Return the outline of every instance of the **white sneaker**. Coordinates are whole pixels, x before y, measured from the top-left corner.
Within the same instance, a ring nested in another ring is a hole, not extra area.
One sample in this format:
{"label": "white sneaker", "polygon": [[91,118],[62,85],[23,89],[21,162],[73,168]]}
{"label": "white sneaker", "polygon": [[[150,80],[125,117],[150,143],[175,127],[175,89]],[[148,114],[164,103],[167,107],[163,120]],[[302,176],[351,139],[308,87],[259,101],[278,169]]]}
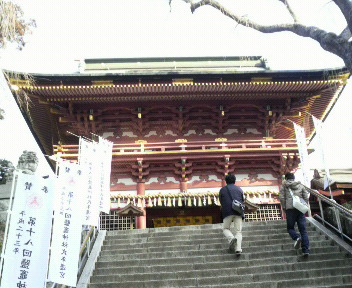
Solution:
{"label": "white sneaker", "polygon": [[301,248],[301,241],[302,243],[301,238],[297,238],[294,244],[294,248],[297,249]]}

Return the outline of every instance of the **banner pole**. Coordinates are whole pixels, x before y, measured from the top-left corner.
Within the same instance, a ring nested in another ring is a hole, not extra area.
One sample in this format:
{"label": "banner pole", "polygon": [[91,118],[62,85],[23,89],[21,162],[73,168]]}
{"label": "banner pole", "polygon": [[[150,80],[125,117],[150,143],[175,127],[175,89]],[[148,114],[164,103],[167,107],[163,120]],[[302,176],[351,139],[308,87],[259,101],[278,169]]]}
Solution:
{"label": "banner pole", "polygon": [[[43,287],[46,287],[48,282],[52,282],[48,279],[49,273],[49,268],[51,257],[51,248],[52,240],[53,228],[54,214],[55,212],[53,208],[52,219],[52,224],[50,240],[49,251],[49,258],[47,270],[46,277],[45,286]],[[61,158],[59,155],[57,158],[55,169],[55,182],[57,179],[58,173],[59,169],[58,169],[62,159]],[[54,198],[55,200],[56,187],[54,190]]]}
{"label": "banner pole", "polygon": [[13,200],[15,192],[15,188],[17,187],[17,182],[18,174],[21,173],[21,170],[15,170],[13,180],[11,189],[10,200],[7,212],[6,226],[5,227],[4,238],[2,246],[2,250],[0,264],[0,281],[2,278],[2,272],[5,254],[6,245],[7,243],[8,233],[12,209]]}

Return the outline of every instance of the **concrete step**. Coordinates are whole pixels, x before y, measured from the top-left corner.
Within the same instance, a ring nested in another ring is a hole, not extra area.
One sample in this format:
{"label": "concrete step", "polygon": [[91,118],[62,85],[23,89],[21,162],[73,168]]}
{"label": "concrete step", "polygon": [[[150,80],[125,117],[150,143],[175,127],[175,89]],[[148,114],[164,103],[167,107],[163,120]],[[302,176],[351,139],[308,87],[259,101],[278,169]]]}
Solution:
{"label": "concrete step", "polygon": [[[315,287],[319,285],[335,284],[346,284],[352,279],[350,267],[337,270],[333,268],[319,269],[313,269],[308,272],[304,270],[273,273],[234,275],[220,276],[213,275],[210,277],[204,277],[198,278],[194,275],[190,278],[184,278],[184,276],[178,273],[163,273],[153,274],[154,278],[150,279],[137,280],[133,277],[127,278],[120,277],[119,275],[104,277],[105,276],[94,278],[98,281],[92,281],[89,287],[128,287],[132,288],[147,287],[208,287],[274,287],[278,288],[291,287]],[[172,274],[173,278],[168,278],[166,274]]]}
{"label": "concrete step", "polygon": [[244,288],[281,288],[300,287],[341,288],[352,287],[352,257],[331,241],[308,224],[307,229],[311,245],[311,256],[303,257],[301,251],[293,249],[293,242],[287,233],[285,221],[272,221],[274,222],[244,223],[243,232],[242,253],[239,257],[230,252],[220,224],[181,227],[158,228],[133,231],[119,231],[108,233],[89,285],[90,288],[128,287],[133,288],[186,287],[190,288],[201,287],[225,288],[229,287]]}
{"label": "concrete step", "polygon": [[[128,248],[129,250],[139,248],[146,249],[151,248],[170,247],[185,246],[183,247],[189,246],[202,245],[223,244],[227,242],[224,236],[213,239],[210,243],[209,239],[187,240],[168,241],[156,242],[148,243],[150,242],[140,243],[130,243],[110,244],[106,244],[102,247],[102,251],[111,250],[126,250],[126,245],[131,245],[132,248]],[[282,244],[286,242],[293,244],[293,242],[287,233],[285,239],[273,239],[269,241],[267,239],[261,240],[263,239],[254,240],[250,237],[244,237],[242,243],[243,248],[251,247],[260,246],[268,244],[274,245],[278,245]],[[327,240],[322,236],[313,234],[313,236],[309,235],[309,239],[312,243],[316,241]]]}
{"label": "concrete step", "polygon": [[[190,234],[182,236],[170,236],[154,237],[156,236],[150,237],[118,238],[112,237],[106,238],[103,245],[112,245],[126,243],[134,244],[141,243],[147,243],[145,242],[154,243],[152,242],[178,241],[179,239],[186,240],[202,240],[206,239],[210,240],[224,238],[222,230],[217,231],[212,233],[204,234]],[[288,234],[286,229],[282,229],[278,230],[271,229],[264,232],[260,231],[242,231],[243,237],[247,239],[250,238],[256,240],[263,239],[271,239],[286,238]],[[316,232],[311,228],[307,228],[308,235]]]}
{"label": "concrete step", "polygon": [[[202,225],[184,226],[177,226],[157,228],[152,228],[132,230],[123,230],[107,231],[107,236],[122,235],[148,234],[159,233],[170,233],[175,232],[176,234],[183,233],[187,234],[191,232],[188,231],[214,230],[212,229],[222,229],[222,223],[216,224],[206,224]],[[267,229],[267,227],[271,227],[276,226],[286,227],[286,221],[282,220],[278,220],[276,221],[269,221],[247,222],[243,222],[243,228],[250,227],[254,230],[259,229]]]}
{"label": "concrete step", "polygon": [[[232,262],[236,259],[236,263],[245,262],[245,266],[249,261],[249,257],[244,253],[239,257],[229,253],[224,255],[216,256],[213,255],[209,256],[195,256],[191,258],[185,257],[166,258],[150,259],[126,259],[122,260],[114,259],[105,259],[100,258],[96,265],[97,268],[102,267],[122,267],[143,266],[166,265],[171,265],[183,264],[192,265],[208,263],[214,263],[219,266],[221,266],[220,262],[224,263],[228,262]],[[255,263],[260,263],[260,261],[267,261],[267,264],[276,263],[283,263],[293,261],[298,262],[305,261],[305,258],[298,254],[291,253],[288,255],[283,253],[281,257],[271,256],[266,257],[263,259],[254,259]],[[339,259],[347,257],[347,255],[343,253],[332,253],[328,252],[311,254],[308,258],[312,261],[316,261],[324,259]]]}
{"label": "concrete step", "polygon": [[[186,257],[186,258],[205,255],[215,257],[227,257],[229,254],[228,249],[209,249],[205,250],[197,249],[191,249],[193,250],[179,251],[157,252],[145,252],[137,254],[119,254],[121,253],[112,254],[110,250],[109,253],[100,255],[102,261],[122,260],[145,259],[149,259],[168,258],[170,259]],[[257,259],[261,257],[267,257],[270,255],[273,257],[279,257],[283,255],[296,255],[301,252],[299,250],[295,250],[291,247],[283,250],[278,249],[273,251],[243,251],[241,257],[248,257],[248,259]],[[324,246],[322,247],[316,247],[311,249],[312,254],[314,253],[335,252],[339,252],[340,247],[334,246]]]}
{"label": "concrete step", "polygon": [[[172,230],[171,231],[163,230],[157,231],[163,228],[150,229],[138,230],[143,232],[135,233],[127,233],[128,230],[120,231],[122,230],[112,231],[108,231],[106,237],[108,239],[112,238],[117,239],[123,239],[127,236],[130,238],[158,237],[172,236],[176,236],[181,237],[181,235],[189,235],[196,234],[201,235],[214,233],[222,231],[222,224],[216,224],[212,227],[208,227],[201,229],[189,229],[176,231]],[[267,226],[261,225],[253,226],[255,227],[249,226],[243,226],[242,229],[243,231],[262,232],[268,230],[282,230],[286,231],[286,224],[278,224]],[[311,226],[307,225],[307,228],[311,228]]]}
{"label": "concrete step", "polygon": [[[122,255],[127,254],[131,255],[136,254],[151,253],[174,252],[180,251],[181,252],[188,250],[198,250],[202,251],[209,250],[227,250],[229,247],[229,245],[225,239],[220,243],[198,244],[189,245],[167,246],[157,246],[145,248],[131,248],[127,250],[122,248],[114,249],[114,246],[109,246],[113,249],[103,250],[100,255],[103,257],[107,255]],[[268,251],[287,250],[293,248],[294,241],[288,241],[282,241],[281,244],[267,245],[258,245],[249,247],[244,245],[242,249],[247,248],[249,250],[258,252],[263,251]],[[321,240],[312,242],[311,248],[328,246],[332,246],[331,242],[325,240]],[[271,244],[270,242],[267,244]]]}
{"label": "concrete step", "polygon": [[[330,273],[328,269],[334,268],[338,271],[343,271],[346,267],[351,273],[351,261],[346,260],[339,263],[336,261],[327,260],[329,261],[304,262],[282,265],[272,264],[274,265],[255,266],[253,262],[253,266],[237,268],[236,263],[233,263],[233,267],[217,269],[213,264],[211,269],[201,269],[199,270],[190,268],[183,271],[149,272],[142,272],[142,269],[139,273],[133,274],[129,273],[125,274],[121,274],[113,273],[114,269],[104,269],[98,273],[96,275],[93,282],[99,282],[103,281],[108,282],[116,281],[123,282],[123,279],[128,279],[129,277],[133,277],[134,281],[143,281],[147,280],[149,281],[157,279],[161,275],[163,280],[168,279],[179,279],[174,274],[179,274],[186,278],[192,278],[196,277],[200,279],[211,277],[225,277],[237,275],[239,276],[244,275],[251,274],[255,275],[264,274],[267,276],[271,274],[287,273],[290,272],[300,271],[304,272],[310,270],[312,276],[313,270],[317,273],[323,269],[324,269],[326,273]],[[320,263],[331,264],[328,266],[323,266],[318,264]]]}
{"label": "concrete step", "polygon": [[292,262],[288,262],[276,263],[274,260],[270,266],[267,261],[258,263],[256,262],[250,265],[244,261],[240,262],[229,261],[227,262],[216,262],[200,264],[183,264],[168,266],[169,265],[141,266],[123,267],[97,268],[95,271],[95,276],[124,275],[128,278],[130,274],[151,273],[153,274],[165,272],[182,273],[189,271],[197,271],[200,273],[203,271],[210,271],[216,267],[219,276],[223,274],[228,275],[235,274],[239,275],[249,273],[249,274],[262,273],[268,273],[283,272],[289,270],[317,269],[321,267],[335,267],[335,268],[347,266],[347,267],[352,265],[352,259],[342,258],[343,259],[311,261]]}

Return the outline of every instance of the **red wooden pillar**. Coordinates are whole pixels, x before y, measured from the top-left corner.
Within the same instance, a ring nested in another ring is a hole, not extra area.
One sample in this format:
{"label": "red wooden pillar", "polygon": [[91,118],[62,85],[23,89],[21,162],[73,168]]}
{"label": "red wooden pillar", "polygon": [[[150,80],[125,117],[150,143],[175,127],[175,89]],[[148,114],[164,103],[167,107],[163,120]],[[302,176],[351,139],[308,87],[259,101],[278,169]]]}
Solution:
{"label": "red wooden pillar", "polygon": [[187,183],[187,179],[183,178],[180,180],[180,191],[183,192],[187,192],[188,188]]}
{"label": "red wooden pillar", "polygon": [[[145,208],[142,208],[143,212],[143,216],[140,216],[136,217],[136,228],[139,229],[146,229],[146,212]],[[144,196],[145,194],[145,183],[143,182],[137,182],[137,195]]]}

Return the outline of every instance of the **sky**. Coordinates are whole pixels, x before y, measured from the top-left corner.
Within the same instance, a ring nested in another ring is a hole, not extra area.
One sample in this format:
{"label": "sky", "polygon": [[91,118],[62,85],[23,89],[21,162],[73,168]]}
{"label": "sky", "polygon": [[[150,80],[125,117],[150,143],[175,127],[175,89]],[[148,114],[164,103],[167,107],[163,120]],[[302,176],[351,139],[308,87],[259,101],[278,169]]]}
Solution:
{"label": "sky", "polygon": [[[38,73],[74,73],[78,71],[77,60],[87,58],[162,57],[193,56],[264,56],[268,61],[269,67],[274,70],[297,70],[343,67],[343,61],[338,57],[323,50],[314,40],[297,36],[289,32],[270,34],[263,34],[249,28],[238,25],[211,7],[203,7],[192,14],[188,5],[181,0],[173,0],[170,8],[168,0],[130,0],[126,1],[106,0],[95,1],[87,0],[43,0],[19,1],[26,17],[36,19],[37,27],[26,39],[27,43],[23,51],[18,51],[12,44],[0,53],[0,67],[11,70]],[[16,164],[18,157],[24,149],[39,151],[34,142],[11,96],[4,92],[0,96],[0,106],[6,110],[6,119],[0,122],[1,137],[0,142],[0,158],[7,158]],[[340,33],[346,24],[341,14],[332,2],[327,0],[296,0],[290,2],[304,24],[317,26],[331,32]],[[226,7],[263,24],[286,23],[291,21],[289,16],[282,3],[277,0],[227,0],[221,1]],[[341,115],[350,115],[342,110],[352,108],[347,95],[346,102],[330,119],[337,118]],[[346,136],[352,128],[348,125],[340,132]],[[42,157],[39,166],[44,171],[48,168]]]}

